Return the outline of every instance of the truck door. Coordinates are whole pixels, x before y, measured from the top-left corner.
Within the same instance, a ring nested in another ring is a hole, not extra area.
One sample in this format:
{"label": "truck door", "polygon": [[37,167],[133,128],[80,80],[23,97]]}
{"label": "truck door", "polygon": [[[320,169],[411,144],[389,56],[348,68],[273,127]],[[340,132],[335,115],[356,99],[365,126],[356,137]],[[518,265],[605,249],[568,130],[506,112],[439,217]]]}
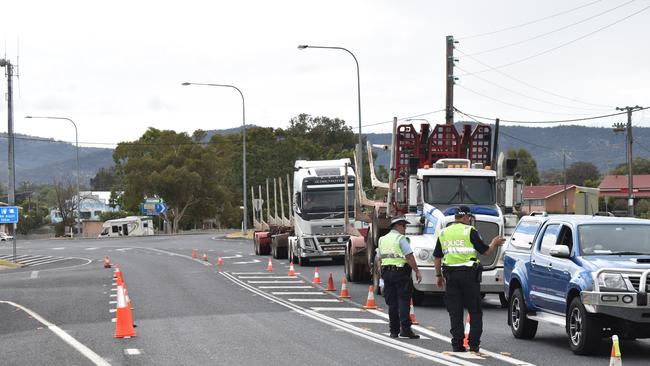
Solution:
{"label": "truck door", "polygon": [[530,293],[531,301],[535,307],[539,307],[547,309],[551,306],[551,293],[550,284],[552,277],[550,268],[552,257],[550,257],[550,248],[557,243],[562,224],[548,224],[545,229],[531,254],[529,277]]}
{"label": "truck door", "polygon": [[[566,310],[566,297],[573,267],[575,266],[572,259],[552,257],[549,266],[549,270],[551,274],[551,278],[549,284],[549,309],[559,313],[565,314]],[[573,233],[571,227],[567,225],[562,225],[559,233],[557,245],[563,245],[568,247],[570,253],[572,253],[573,245]]]}

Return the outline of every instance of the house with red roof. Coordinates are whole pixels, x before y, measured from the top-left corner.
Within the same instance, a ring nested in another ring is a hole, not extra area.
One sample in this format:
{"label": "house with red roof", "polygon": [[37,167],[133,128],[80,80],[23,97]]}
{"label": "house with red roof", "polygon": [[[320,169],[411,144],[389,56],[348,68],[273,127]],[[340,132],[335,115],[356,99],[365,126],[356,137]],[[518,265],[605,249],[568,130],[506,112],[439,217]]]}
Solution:
{"label": "house with red roof", "polygon": [[[628,198],[628,175],[606,175],[599,186],[600,196],[603,197]],[[650,198],[650,175],[633,175],[633,189],[632,193],[634,198]]]}
{"label": "house with red roof", "polygon": [[523,201],[521,211],[528,213],[535,211],[542,211],[550,213],[565,213],[565,200],[566,202],[566,212],[570,214],[593,214],[598,212],[598,189],[573,185],[541,185],[537,186],[525,186],[523,192]]}

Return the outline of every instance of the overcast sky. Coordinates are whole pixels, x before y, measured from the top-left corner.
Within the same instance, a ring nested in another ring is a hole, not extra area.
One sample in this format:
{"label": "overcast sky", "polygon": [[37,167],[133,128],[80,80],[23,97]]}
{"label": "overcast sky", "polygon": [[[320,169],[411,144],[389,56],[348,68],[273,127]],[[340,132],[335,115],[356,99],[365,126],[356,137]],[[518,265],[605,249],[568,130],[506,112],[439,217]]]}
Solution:
{"label": "overcast sky", "polygon": [[[19,78],[14,81],[15,132],[74,142],[74,129],[65,121],[23,119],[27,115],[71,117],[78,125],[80,142],[85,146],[112,147],[118,142],[136,140],[150,127],[188,132],[236,127],[242,124],[241,98],[234,89],[180,85],[185,81],[236,85],[245,94],[246,124],[286,128],[291,118],[301,113],[341,118],[357,130],[358,122],[356,70],[352,56],[340,50],[296,49],[299,44],[345,47],[355,54],[360,64],[362,125],[437,111],[445,107],[445,35],[457,37],[458,84],[455,90],[455,106],[462,111],[482,116],[516,120],[555,120],[613,113],[616,106],[650,105],[650,8],[649,0],[445,1],[266,0],[192,1],[4,1],[0,26],[5,57],[18,66]],[[650,113],[635,113],[635,126],[649,126]],[[364,132],[389,132],[389,123],[362,128]],[[423,115],[433,123],[444,123],[444,112]],[[584,124],[607,126],[624,118],[614,117]],[[514,62],[518,63],[473,75],[466,74]],[[6,122],[6,103],[1,104],[2,120]],[[7,131],[6,123],[0,121],[0,131]],[[6,78],[1,87],[6,92]]]}

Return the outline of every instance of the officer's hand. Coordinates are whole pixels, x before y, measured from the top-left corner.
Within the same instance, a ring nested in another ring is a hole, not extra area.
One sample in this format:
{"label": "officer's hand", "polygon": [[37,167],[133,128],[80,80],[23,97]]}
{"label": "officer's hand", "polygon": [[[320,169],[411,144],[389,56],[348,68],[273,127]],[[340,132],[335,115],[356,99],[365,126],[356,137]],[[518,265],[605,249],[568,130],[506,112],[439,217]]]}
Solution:
{"label": "officer's hand", "polygon": [[422,279],[422,278],[421,274],[419,270],[416,270],[415,273],[417,282],[420,283]]}
{"label": "officer's hand", "polygon": [[505,237],[501,236],[497,236],[492,240],[492,244],[496,246],[502,246],[505,242],[506,241]]}
{"label": "officer's hand", "polygon": [[437,287],[439,288],[443,288],[444,284],[444,278],[442,277],[437,277]]}

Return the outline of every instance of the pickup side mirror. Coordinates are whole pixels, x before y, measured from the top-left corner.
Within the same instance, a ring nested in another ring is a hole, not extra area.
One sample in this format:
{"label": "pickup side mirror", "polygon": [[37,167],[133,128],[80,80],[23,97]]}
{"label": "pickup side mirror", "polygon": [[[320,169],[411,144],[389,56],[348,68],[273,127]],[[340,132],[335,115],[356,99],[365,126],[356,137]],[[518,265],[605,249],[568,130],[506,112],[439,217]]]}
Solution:
{"label": "pickup side mirror", "polygon": [[551,247],[549,252],[552,257],[561,258],[570,258],[570,253],[569,248],[565,245],[555,245]]}

